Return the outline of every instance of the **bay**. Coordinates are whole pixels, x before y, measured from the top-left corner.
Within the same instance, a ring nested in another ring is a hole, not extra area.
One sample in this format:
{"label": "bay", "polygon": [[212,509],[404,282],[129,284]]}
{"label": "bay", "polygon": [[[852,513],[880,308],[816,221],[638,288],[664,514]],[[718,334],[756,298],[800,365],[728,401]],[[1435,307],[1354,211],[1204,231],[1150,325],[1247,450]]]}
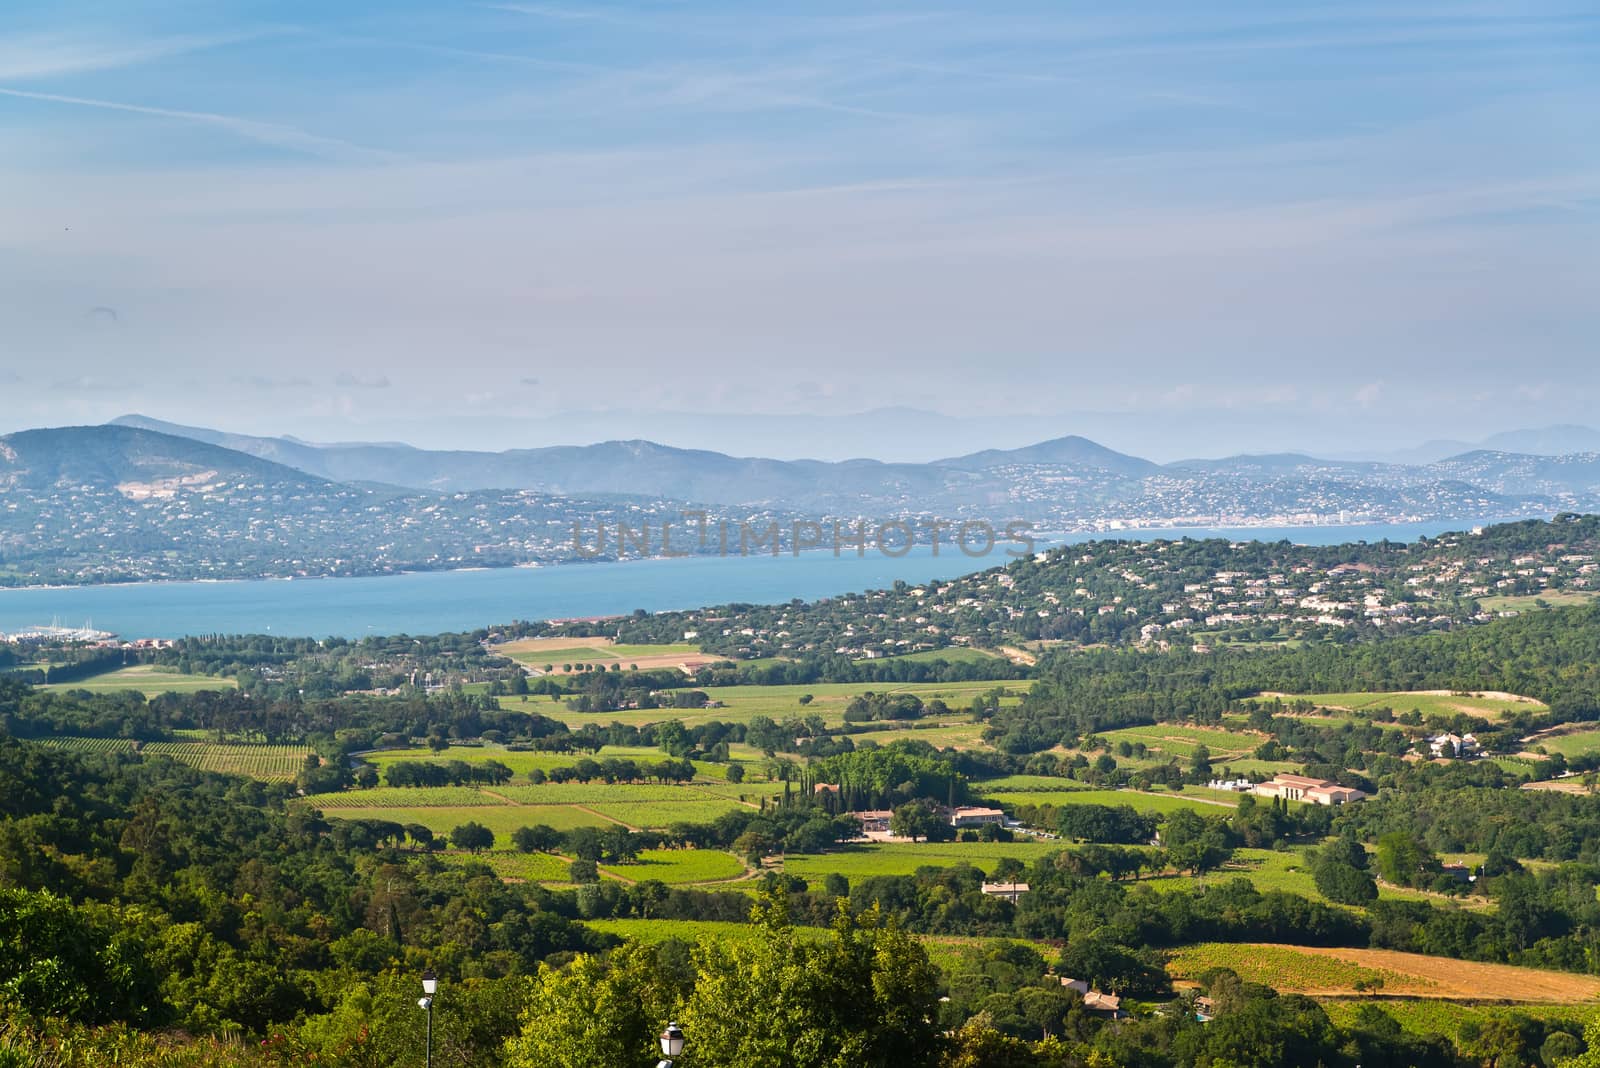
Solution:
{"label": "bay", "polygon": [[[1000,548],[988,556],[970,557],[946,545],[936,556],[930,546],[919,546],[897,559],[870,550],[865,557],[821,551],[792,555],[712,556],[561,565],[552,567],[431,572],[364,578],[159,583],[0,590],[0,634],[53,623],[74,627],[90,625],[127,639],[223,633],[259,633],[320,637],[464,631],[515,620],[565,619],[686,608],[735,602],[776,603],[796,598],[811,599],[888,586],[898,580],[912,583],[951,578],[1012,561]],[[1038,537],[1040,547],[1109,538],[1220,537],[1326,545],[1350,541],[1411,540],[1465,527],[1461,520],[1348,526],[1147,529]]]}

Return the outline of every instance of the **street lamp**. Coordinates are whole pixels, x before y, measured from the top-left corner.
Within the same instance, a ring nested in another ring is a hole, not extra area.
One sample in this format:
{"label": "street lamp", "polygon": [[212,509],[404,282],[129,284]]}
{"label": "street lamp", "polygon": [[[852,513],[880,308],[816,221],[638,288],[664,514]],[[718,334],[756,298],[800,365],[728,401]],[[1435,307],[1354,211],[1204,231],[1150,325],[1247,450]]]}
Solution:
{"label": "street lamp", "polygon": [[417,1003],[427,1014],[427,1022],[425,1054],[427,1068],[431,1068],[431,1042],[433,1001],[438,987],[438,981],[433,971],[429,969],[422,974],[421,979],[424,995]]}
{"label": "street lamp", "polygon": [[664,1059],[658,1063],[657,1068],[672,1068],[674,1059],[682,1053],[685,1043],[684,1034],[675,1022],[671,1022],[658,1038]]}

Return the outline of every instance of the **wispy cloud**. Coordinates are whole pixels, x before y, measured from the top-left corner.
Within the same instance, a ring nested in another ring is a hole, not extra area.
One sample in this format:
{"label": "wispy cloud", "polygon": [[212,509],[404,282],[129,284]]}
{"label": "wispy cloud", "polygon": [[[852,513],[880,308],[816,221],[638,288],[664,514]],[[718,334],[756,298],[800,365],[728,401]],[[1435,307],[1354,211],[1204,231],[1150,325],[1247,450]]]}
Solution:
{"label": "wispy cloud", "polygon": [[392,383],[388,377],[383,375],[366,377],[347,372],[336,376],[335,383],[339,388],[366,389],[391,389]]}
{"label": "wispy cloud", "polygon": [[492,9],[562,21],[589,22],[602,22],[612,24],[628,24],[631,20],[618,17],[602,11],[562,7],[554,5],[517,3],[493,3],[482,5]]}
{"label": "wispy cloud", "polygon": [[0,80],[13,81],[54,77],[134,66],[183,54],[234,44],[285,31],[275,29],[212,36],[180,35],[132,41],[120,36],[116,39],[97,38],[66,34],[9,35],[0,42]]}
{"label": "wispy cloud", "polygon": [[355,159],[373,161],[398,159],[395,154],[312,133],[287,125],[266,122],[230,115],[139,105],[106,100],[0,87],[0,96],[143,115],[200,124],[220,129],[255,142],[303,154],[326,158]]}
{"label": "wispy cloud", "polygon": [[238,383],[254,389],[266,391],[303,389],[312,387],[310,379],[302,377],[276,378],[259,375],[251,375],[234,380]]}

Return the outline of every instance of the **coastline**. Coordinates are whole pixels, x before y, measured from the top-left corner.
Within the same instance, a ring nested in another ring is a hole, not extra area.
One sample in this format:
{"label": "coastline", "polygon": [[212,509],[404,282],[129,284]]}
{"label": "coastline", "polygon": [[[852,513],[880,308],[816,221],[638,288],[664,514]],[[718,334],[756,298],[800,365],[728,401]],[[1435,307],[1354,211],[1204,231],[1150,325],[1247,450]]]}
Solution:
{"label": "coastline", "polygon": [[[609,559],[579,557],[549,561],[523,561],[512,564],[430,568],[409,568],[366,574],[274,575],[231,578],[166,578],[113,582],[65,583],[37,583],[0,587],[0,599],[10,592],[29,592],[185,586],[380,579],[406,576],[562,569],[574,565],[634,564],[665,561],[739,558],[738,554],[691,553],[685,554],[631,556]],[[1387,526],[1400,527],[1432,525],[1436,523],[1461,524],[1432,535],[1417,535],[1408,542],[1423,536],[1437,537],[1447,533],[1468,533],[1475,527],[1551,518],[1552,514],[1472,519],[1459,518],[1386,520],[1336,523],[1281,524],[1261,521],[1220,524],[1176,524],[1143,527],[1089,528],[1032,531],[1042,551],[1065,544],[1081,544],[1102,540],[1141,541],[1174,540],[1191,536],[1188,531],[1202,532],[1205,537],[1223,537],[1226,531],[1298,531],[1355,530]],[[787,550],[776,554],[746,554],[751,558],[796,559],[828,553],[842,560],[854,556],[819,547],[796,552]],[[999,550],[968,558],[976,572],[997,565],[979,563],[998,556],[1000,565],[1023,557]],[[884,560],[903,559],[910,554],[895,556],[879,551]],[[935,550],[930,557],[944,559],[943,555]],[[1232,538],[1228,540],[1264,540],[1257,538]]]}

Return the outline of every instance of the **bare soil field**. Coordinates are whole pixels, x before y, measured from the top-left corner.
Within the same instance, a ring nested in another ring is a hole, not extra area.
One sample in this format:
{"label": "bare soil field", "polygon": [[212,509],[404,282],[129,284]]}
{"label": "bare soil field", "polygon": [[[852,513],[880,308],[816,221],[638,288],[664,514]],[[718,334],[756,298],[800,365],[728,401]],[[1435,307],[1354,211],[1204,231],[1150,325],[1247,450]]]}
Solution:
{"label": "bare soil field", "polygon": [[[1453,999],[1572,1003],[1600,997],[1600,977],[1466,961],[1386,950],[1311,947],[1263,946],[1271,951],[1291,950],[1308,955],[1341,961],[1380,973],[1384,977],[1383,994]],[[1355,994],[1359,991],[1314,986],[1308,983],[1306,988],[1287,992],[1326,994]]]}

